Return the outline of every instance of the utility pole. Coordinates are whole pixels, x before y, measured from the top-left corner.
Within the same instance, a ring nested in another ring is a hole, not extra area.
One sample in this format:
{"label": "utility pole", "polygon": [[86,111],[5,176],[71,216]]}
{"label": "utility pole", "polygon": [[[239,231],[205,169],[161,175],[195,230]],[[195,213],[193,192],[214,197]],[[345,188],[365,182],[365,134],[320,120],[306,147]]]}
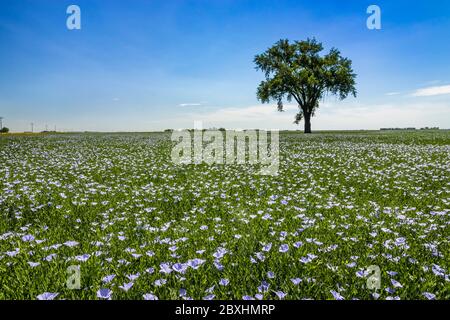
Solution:
{"label": "utility pole", "polygon": [[31,131],[33,134],[34,130],[34,123],[31,123]]}
{"label": "utility pole", "polygon": [[0,131],[3,127],[2,124],[2,119],[3,121],[4,117],[0,117]]}

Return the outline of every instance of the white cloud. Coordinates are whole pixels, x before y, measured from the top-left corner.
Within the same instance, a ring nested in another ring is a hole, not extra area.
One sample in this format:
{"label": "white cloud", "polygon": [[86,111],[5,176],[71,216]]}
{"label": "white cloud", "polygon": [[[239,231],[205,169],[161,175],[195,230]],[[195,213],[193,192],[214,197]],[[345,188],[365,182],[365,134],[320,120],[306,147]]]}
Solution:
{"label": "white cloud", "polygon": [[418,103],[408,104],[404,104],[356,105],[343,108],[339,106],[326,112],[319,111],[316,118],[312,120],[313,128],[322,129],[335,129],[340,130],[351,129],[355,130],[362,129],[378,129],[382,127],[413,127],[438,126],[442,128],[450,128],[450,122],[446,116],[450,111],[450,104],[426,103]]}
{"label": "white cloud", "polygon": [[[442,128],[450,128],[450,118],[446,115],[450,114],[450,104],[444,102],[440,103],[432,102],[388,104],[364,104],[350,103],[345,102],[323,103],[312,121],[312,130],[351,130],[368,129],[377,130],[382,127],[411,127],[438,126]],[[274,104],[268,105],[259,105],[237,108],[223,108],[206,112],[189,112],[170,119],[161,119],[158,123],[174,128],[189,128],[193,126],[194,121],[202,121],[204,128],[214,127],[237,128],[253,128],[302,130],[304,125],[303,121],[298,125],[293,123],[298,107],[294,105],[285,105],[285,112],[278,112]]]}
{"label": "white cloud", "polygon": [[436,86],[418,89],[412,95],[412,96],[417,97],[434,96],[441,95],[450,94],[450,85],[447,85],[443,86]]}
{"label": "white cloud", "polygon": [[401,94],[401,92],[390,92],[385,94],[388,96],[392,96]]}
{"label": "white cloud", "polygon": [[184,107],[196,106],[200,106],[203,104],[199,103],[182,103],[177,106]]}
{"label": "white cloud", "polygon": [[[177,129],[193,127],[195,121],[202,121],[204,128],[219,127],[241,129],[250,128],[292,130],[303,130],[304,124],[303,120],[299,125],[293,123],[298,107],[293,104],[285,105],[285,112],[278,112],[275,103],[236,107],[178,109],[164,117],[156,117],[141,112],[133,113],[126,112],[103,115],[100,123],[97,118],[88,115],[77,117],[75,122],[73,118],[55,121],[59,130],[69,131],[73,130],[110,131],[151,131],[169,128]],[[431,127],[450,128],[450,101],[437,101],[424,98],[419,101],[403,100],[397,103],[374,104],[366,103],[356,103],[356,101],[327,101],[321,104],[316,116],[312,120],[312,130],[351,130],[368,129],[377,130],[382,127]],[[8,121],[8,127],[15,131],[30,130],[30,120],[12,121]],[[36,118],[35,131],[44,129],[43,122]]]}

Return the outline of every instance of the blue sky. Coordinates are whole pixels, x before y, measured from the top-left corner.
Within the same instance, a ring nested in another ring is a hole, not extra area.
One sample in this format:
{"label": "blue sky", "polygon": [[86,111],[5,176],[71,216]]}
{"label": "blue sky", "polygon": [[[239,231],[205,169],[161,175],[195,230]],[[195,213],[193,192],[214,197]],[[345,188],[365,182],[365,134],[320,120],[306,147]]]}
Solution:
{"label": "blue sky", "polygon": [[[352,61],[357,77],[358,97],[340,102],[333,98],[326,99],[312,122],[313,129],[375,129],[394,126],[437,126],[450,129],[450,1],[286,1],[282,0],[228,1],[156,1],[100,1],[0,0],[0,115],[5,117],[4,124],[14,131],[30,130],[30,123],[34,121],[36,130],[56,127],[60,130],[147,131],[169,128],[192,127],[194,121],[203,121],[204,127],[255,128],[302,129],[292,123],[296,106],[288,106],[285,113],[277,113],[274,105],[261,105],[256,98],[256,87],[264,77],[254,69],[253,58],[281,38],[300,40],[315,36],[327,50],[334,46]],[[66,9],[71,3],[81,7],[81,30],[67,30],[66,25]],[[370,30],[366,28],[367,6],[375,4],[381,8],[382,30]]]}

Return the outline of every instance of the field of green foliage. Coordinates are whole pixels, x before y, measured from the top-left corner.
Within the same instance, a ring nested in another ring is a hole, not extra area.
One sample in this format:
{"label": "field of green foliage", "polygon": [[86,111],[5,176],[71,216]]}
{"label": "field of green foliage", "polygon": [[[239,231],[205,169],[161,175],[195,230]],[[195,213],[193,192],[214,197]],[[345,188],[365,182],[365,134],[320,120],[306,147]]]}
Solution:
{"label": "field of green foliage", "polygon": [[[428,299],[450,299],[450,131],[326,132],[307,135],[294,132],[280,133],[280,167],[278,176],[260,176],[253,165],[175,165],[170,158],[172,143],[167,133],[103,134],[56,134],[0,137],[0,299]],[[378,274],[368,270],[371,265],[380,270],[380,289],[368,286],[368,281]],[[78,269],[80,287],[76,289]]]}

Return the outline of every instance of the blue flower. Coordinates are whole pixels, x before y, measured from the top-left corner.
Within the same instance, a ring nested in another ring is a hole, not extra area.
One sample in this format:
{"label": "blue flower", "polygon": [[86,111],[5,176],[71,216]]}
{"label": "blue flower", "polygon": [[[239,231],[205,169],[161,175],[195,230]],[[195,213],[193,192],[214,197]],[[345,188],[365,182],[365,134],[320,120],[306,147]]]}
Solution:
{"label": "blue flower", "polygon": [[160,286],[164,286],[162,285],[166,284],[167,280],[165,279],[159,279],[154,281],[154,285],[159,287]]}
{"label": "blue flower", "polygon": [[430,293],[428,292],[424,292],[423,295],[429,300],[435,300],[436,297],[435,294]]}
{"label": "blue flower", "polygon": [[108,283],[112,281],[112,280],[117,276],[113,274],[111,275],[106,276],[101,280],[105,283]]}
{"label": "blue flower", "polygon": [[139,278],[140,274],[139,272],[136,274],[132,274],[125,276],[131,281],[133,281]]}
{"label": "blue flower", "polygon": [[294,243],[294,247],[298,248],[302,246],[304,244],[300,241]]}
{"label": "blue flower", "polygon": [[196,258],[195,259],[189,260],[188,260],[186,264],[190,267],[195,270],[199,268],[205,261],[205,260],[200,259]]}
{"label": "blue flower", "polygon": [[335,299],[336,300],[345,300],[345,298],[344,297],[340,295],[341,294],[333,290],[330,290],[331,293]]}
{"label": "blue flower", "polygon": [[35,238],[33,235],[26,235],[22,237],[22,241],[26,242],[30,242],[36,239]]}
{"label": "blue flower", "polygon": [[220,262],[216,260],[215,262],[214,260],[214,266],[220,271],[221,271],[225,268],[224,267]]}
{"label": "blue flower", "polygon": [[276,291],[275,293],[278,297],[280,300],[284,299],[287,294],[281,291]]}
{"label": "blue flower", "polygon": [[107,299],[111,299],[112,291],[110,289],[102,288],[104,289],[99,289],[97,292],[97,296],[98,298]]}
{"label": "blue flower", "polygon": [[186,271],[188,267],[188,265],[187,264],[175,263],[172,267],[174,271],[184,274]]}
{"label": "blue flower", "polygon": [[75,260],[82,262],[83,262],[87,261],[90,257],[90,255],[88,254],[82,254],[84,255],[75,256]]}
{"label": "blue flower", "polygon": [[40,300],[52,300],[59,295],[59,293],[55,293],[45,292],[37,296],[37,299]]}
{"label": "blue flower", "polygon": [[169,263],[161,263],[160,266],[160,271],[161,273],[170,274],[172,272],[172,268],[171,268]]}
{"label": "blue flower", "polygon": [[133,282],[128,282],[130,283],[126,283],[123,285],[118,287],[120,288],[126,292],[134,285]]}
{"label": "blue flower", "polygon": [[260,286],[258,287],[258,291],[261,293],[267,292],[270,286],[266,281],[262,281]]}
{"label": "blue flower", "polygon": [[393,279],[391,279],[391,281],[392,285],[396,288],[401,288],[403,287],[402,284],[397,281]]}
{"label": "blue flower", "polygon": [[144,300],[158,300],[158,297],[155,295],[151,293],[148,293],[143,295]]}
{"label": "blue flower", "polygon": [[213,255],[216,259],[220,259],[228,252],[225,248],[219,247],[215,253]]}
{"label": "blue flower", "polygon": [[36,262],[27,262],[31,267],[35,267],[40,265],[40,263]]}

